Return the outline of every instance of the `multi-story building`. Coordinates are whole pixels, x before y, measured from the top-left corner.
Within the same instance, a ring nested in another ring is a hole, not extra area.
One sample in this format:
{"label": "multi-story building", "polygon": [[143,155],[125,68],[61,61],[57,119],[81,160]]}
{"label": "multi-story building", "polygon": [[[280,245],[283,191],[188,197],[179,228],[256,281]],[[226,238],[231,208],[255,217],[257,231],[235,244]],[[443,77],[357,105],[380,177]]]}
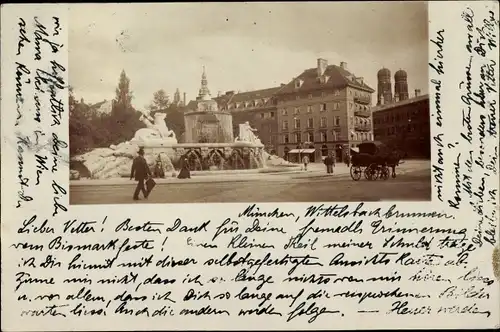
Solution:
{"label": "multi-story building", "polygon": [[374,136],[375,140],[380,141],[386,144],[391,148],[399,150],[404,153],[407,157],[430,158],[431,149],[430,136],[430,116],[429,95],[420,95],[420,90],[415,90],[415,97],[387,104],[379,105],[373,108],[373,116]]}
{"label": "multi-story building", "polygon": [[339,66],[335,65],[329,65],[325,59],[318,59],[316,68],[307,69],[290,82],[276,92],[278,128],[277,132],[279,136],[278,155],[292,161],[298,161],[303,154],[308,154],[311,161],[319,161],[330,152],[335,152],[338,161],[341,161],[350,147],[355,147],[363,141],[373,139],[371,107],[372,94],[374,90],[365,83],[362,77],[357,77],[348,70],[346,62],[341,62]]}
{"label": "multi-story building", "polygon": [[229,91],[214,98],[217,102],[221,110],[225,111],[229,111],[232,115],[234,137],[239,136],[239,125],[247,121],[256,130],[256,134],[264,145],[266,150],[270,153],[275,154],[278,146],[278,132],[277,109],[277,101],[275,95],[284,86],[265,89],[247,92],[237,93],[233,91]]}

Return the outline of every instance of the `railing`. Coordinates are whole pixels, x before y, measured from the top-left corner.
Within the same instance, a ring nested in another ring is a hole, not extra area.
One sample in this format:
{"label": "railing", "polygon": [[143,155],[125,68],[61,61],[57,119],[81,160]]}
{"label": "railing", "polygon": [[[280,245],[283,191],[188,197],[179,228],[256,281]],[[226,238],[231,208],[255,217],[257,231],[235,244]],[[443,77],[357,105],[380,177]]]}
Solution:
{"label": "railing", "polygon": [[367,97],[357,96],[359,97],[354,97],[354,102],[361,104],[362,104],[366,105],[371,104],[371,97]]}
{"label": "railing", "polygon": [[355,130],[364,132],[371,131],[371,126],[364,124],[356,124],[355,126]]}
{"label": "railing", "polygon": [[370,111],[362,110],[356,110],[355,112],[354,110],[354,115],[357,116],[365,118],[369,118],[371,114],[371,112]]}

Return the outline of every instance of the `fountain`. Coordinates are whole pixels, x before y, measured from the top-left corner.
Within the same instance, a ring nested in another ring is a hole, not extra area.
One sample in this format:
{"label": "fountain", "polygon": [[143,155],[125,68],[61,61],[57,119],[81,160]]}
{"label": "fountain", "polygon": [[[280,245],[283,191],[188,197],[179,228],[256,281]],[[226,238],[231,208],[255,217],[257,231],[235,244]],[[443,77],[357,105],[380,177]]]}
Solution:
{"label": "fountain", "polygon": [[143,111],[140,120],[147,126],[136,132],[132,140],[106,148],[95,149],[88,153],[72,158],[73,162],[88,170],[92,178],[108,178],[129,176],[132,159],[136,156],[139,147],[144,148],[146,161],[153,168],[158,164],[162,166],[164,175],[176,176],[174,165],[178,164],[181,157],[186,156],[191,171],[213,171],[247,169],[258,169],[270,166],[289,166],[293,164],[275,156],[271,156],[264,150],[264,146],[254,133],[256,130],[252,128],[248,122],[239,125],[239,135],[234,140],[232,128],[232,115],[226,111],[219,110],[217,102],[210,98],[205,71],[203,70],[200,90],[196,101],[189,103],[191,108],[185,112],[184,118],[186,131],[184,143],[178,143],[175,133],[166,126],[166,113],[157,113],[152,116],[147,112]]}

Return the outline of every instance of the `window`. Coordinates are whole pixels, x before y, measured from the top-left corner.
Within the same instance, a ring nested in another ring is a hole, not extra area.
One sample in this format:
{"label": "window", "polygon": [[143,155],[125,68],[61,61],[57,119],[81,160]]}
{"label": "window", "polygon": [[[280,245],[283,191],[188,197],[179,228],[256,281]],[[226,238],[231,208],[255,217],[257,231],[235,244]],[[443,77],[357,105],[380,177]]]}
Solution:
{"label": "window", "polygon": [[287,144],[288,142],[289,144],[289,135],[287,134],[286,133],[283,137],[283,143]]}
{"label": "window", "polygon": [[308,142],[314,142],[314,134],[311,132],[310,131],[307,135],[308,139]]}
{"label": "window", "polygon": [[300,88],[301,84],[301,81],[300,80],[296,80],[295,82],[295,86],[296,88]]}
{"label": "window", "polygon": [[339,96],[340,95],[340,91],[338,90],[334,90],[334,94],[335,96]]}
{"label": "window", "polygon": [[309,94],[308,97],[308,99],[312,99],[313,96],[311,95],[313,94]]}
{"label": "window", "polygon": [[294,128],[296,129],[300,129],[300,119],[296,119],[298,118],[294,119]]}
{"label": "window", "polygon": [[288,121],[286,120],[284,120],[282,124],[282,129],[284,130],[288,130]]}
{"label": "window", "polygon": [[295,135],[295,139],[296,143],[301,143],[301,135],[300,133],[296,133]]}
{"label": "window", "polygon": [[340,116],[335,116],[335,126],[340,126]]}
{"label": "window", "polygon": [[314,128],[314,123],[313,118],[309,118],[308,121],[308,128]]}
{"label": "window", "polygon": [[321,105],[321,111],[326,111],[327,109],[327,105],[328,104],[324,103],[322,104]]}
{"label": "window", "polygon": [[307,113],[312,113],[312,106],[308,105],[310,106],[307,106]]}
{"label": "window", "polygon": [[325,132],[321,132],[321,142],[327,142],[327,133]]}
{"label": "window", "polygon": [[300,96],[298,94],[296,97],[296,100],[299,100],[300,98]]}
{"label": "window", "polygon": [[286,109],[283,109],[281,113],[282,113],[282,115],[286,116],[288,113]]}
{"label": "window", "polygon": [[339,103],[337,102],[335,103],[334,104],[333,110],[334,109],[335,110],[339,110],[340,106],[339,108]]}
{"label": "window", "polygon": [[262,119],[265,118],[265,113],[261,113],[260,115]]}
{"label": "window", "polygon": [[274,118],[275,117],[275,113],[273,112],[270,113],[271,118]]}
{"label": "window", "polygon": [[326,95],[327,94],[323,91],[321,94],[322,97],[325,97]]}
{"label": "window", "polygon": [[326,117],[322,117],[320,121],[320,127],[327,127],[327,119]]}
{"label": "window", "polygon": [[294,110],[294,114],[297,114],[295,115],[300,114],[300,108],[298,107],[297,106]]}

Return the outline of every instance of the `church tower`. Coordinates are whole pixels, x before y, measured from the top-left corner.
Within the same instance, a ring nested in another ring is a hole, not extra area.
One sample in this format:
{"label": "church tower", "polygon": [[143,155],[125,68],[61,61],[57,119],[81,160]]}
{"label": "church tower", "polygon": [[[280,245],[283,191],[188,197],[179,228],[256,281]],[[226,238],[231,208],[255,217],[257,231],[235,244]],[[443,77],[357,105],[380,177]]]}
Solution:
{"label": "church tower", "polygon": [[396,72],[394,77],[395,79],[395,94],[399,96],[399,100],[401,101],[406,100],[409,98],[408,88],[407,75],[406,71],[405,71],[401,69]]}
{"label": "church tower", "polygon": [[199,90],[199,94],[197,98],[197,100],[209,100],[211,99],[210,94],[210,92],[208,88],[208,83],[206,74],[205,70],[205,66],[203,66],[203,71],[201,81],[201,87]]}
{"label": "church tower", "polygon": [[181,101],[180,92],[178,88],[177,88],[174,94],[173,103],[173,104],[178,105],[180,105]]}
{"label": "church tower", "polygon": [[378,81],[377,96],[377,105],[392,103],[393,98],[392,97],[392,93],[391,74],[390,70],[384,67],[378,71],[377,76]]}

